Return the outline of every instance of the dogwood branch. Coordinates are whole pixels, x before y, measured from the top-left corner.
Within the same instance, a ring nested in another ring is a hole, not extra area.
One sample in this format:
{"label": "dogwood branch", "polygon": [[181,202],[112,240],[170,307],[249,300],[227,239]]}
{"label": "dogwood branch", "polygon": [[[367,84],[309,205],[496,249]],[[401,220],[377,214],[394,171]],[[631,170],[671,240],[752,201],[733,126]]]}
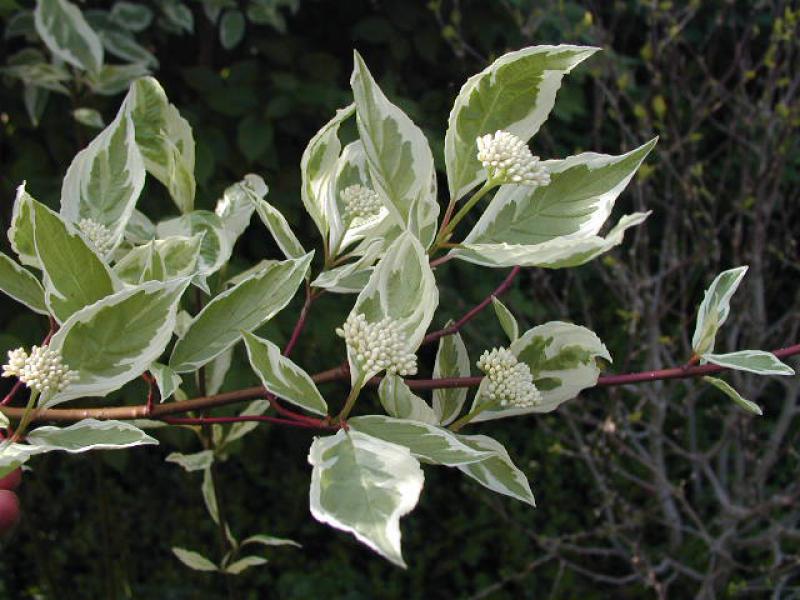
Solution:
{"label": "dogwood branch", "polygon": [[[192,411],[204,410],[267,397],[269,393],[264,387],[253,387],[235,391],[154,406],[148,416],[146,405],[114,407],[50,409],[38,409],[33,416],[32,421],[72,422],[87,418],[128,420],[149,418],[158,419]],[[601,376],[595,387],[604,387],[643,383],[661,380],[695,378],[731,370],[718,365],[707,364],[691,366],[687,365],[664,369],[623,374]],[[406,379],[410,389],[422,390],[429,389],[475,387],[480,383],[482,376],[430,379]],[[337,368],[319,373],[311,378],[318,382],[346,379],[349,375],[346,369]],[[780,359],[800,355],[800,343],[771,351]],[[330,421],[299,415],[306,424],[324,429],[337,426]],[[13,407],[0,407],[0,411],[11,419],[20,419],[25,409]],[[250,420],[274,421],[277,417],[268,419],[245,417]],[[375,386],[381,381],[377,376],[368,382]],[[234,419],[238,417],[207,417],[204,419]],[[294,419],[284,419],[284,421],[294,421],[291,425],[304,426]]]}

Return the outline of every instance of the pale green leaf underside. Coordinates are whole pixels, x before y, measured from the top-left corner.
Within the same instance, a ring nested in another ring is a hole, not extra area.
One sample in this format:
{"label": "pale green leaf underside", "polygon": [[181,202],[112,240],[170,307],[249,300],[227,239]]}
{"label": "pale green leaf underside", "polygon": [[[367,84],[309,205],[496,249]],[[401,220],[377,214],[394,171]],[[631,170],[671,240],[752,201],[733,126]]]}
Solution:
{"label": "pale green leaf underside", "polygon": [[199,452],[190,454],[184,454],[176,452],[172,452],[166,457],[165,461],[179,465],[188,472],[202,471],[211,466],[214,461],[214,452],[211,450],[204,450]]}
{"label": "pale green leaf underside", "polygon": [[794,369],[782,362],[772,353],[759,350],[743,350],[725,354],[715,354],[707,353],[700,356],[704,360],[714,364],[732,369],[750,372],[762,375],[795,375]]}
{"label": "pale green leaf underside", "polygon": [[755,403],[742,397],[732,386],[723,380],[708,376],[704,376],[703,380],[711,384],[725,394],[743,409],[751,413],[761,416],[763,413],[762,409]]}
{"label": "pale green leaf underside", "polygon": [[236,575],[240,574],[249,568],[254,566],[258,566],[266,564],[269,561],[265,558],[257,556],[246,556],[230,564],[225,568],[224,572],[229,574]]}
{"label": "pale green leaf underside", "polygon": [[450,114],[445,141],[445,161],[451,198],[458,199],[485,178],[486,174],[477,158],[476,138],[500,130],[506,130],[526,141],[536,133],[552,109],[557,91],[564,75],[595,52],[598,48],[565,45],[555,46],[536,46],[505,54],[484,70],[470,78],[461,89]]}
{"label": "pale green leaf underside", "polygon": [[176,280],[169,282],[149,282],[117,292],[73,314],[52,338],[49,346],[61,352],[65,363],[79,374],[78,379],[63,391],[53,396],[45,405],[49,406],[75,398],[107,395],[141,374],[164,352],[174,330],[179,299],[188,285],[188,280]]}
{"label": "pale green leaf underside", "polygon": [[311,446],[308,459],[313,467],[310,490],[310,510],[316,519],[333,527],[353,533],[357,539],[398,566],[406,567],[402,556],[399,520],[416,506],[424,481],[424,476],[419,464],[406,447],[384,441],[357,431],[340,430],[335,436],[315,439]]}
{"label": "pale green leaf underside", "polygon": [[[531,370],[534,383],[542,395],[541,404],[527,408],[503,408],[485,410],[474,418],[472,422],[477,422],[533,413],[550,412],[566,401],[573,398],[582,390],[595,385],[599,376],[600,370],[596,363],[597,357],[612,361],[608,351],[596,334],[584,327],[565,322],[553,321],[535,327],[527,331],[508,348],[522,362],[528,365]],[[482,403],[483,383],[474,400],[473,409]]]}
{"label": "pale green leaf underside", "polygon": [[33,311],[47,316],[48,312],[45,302],[45,295],[44,290],[36,277],[5,254],[0,253],[0,291],[26,306]]}
{"label": "pale green leaf underside", "polygon": [[92,450],[105,449],[122,449],[142,445],[157,445],[158,441],[130,423],[110,420],[102,421],[94,419],[84,419],[72,425],[62,428],[50,426],[45,426],[34,429],[27,434],[27,441],[34,446],[48,450],[60,450],[72,453],[78,453]]}
{"label": "pale green leaf underside", "polygon": [[379,415],[368,415],[349,419],[348,423],[351,428],[374,437],[408,448],[415,457],[437,464],[455,466],[481,461],[491,456],[491,452],[477,450],[461,441],[450,431],[432,424],[409,419],[395,418]]}
{"label": "pale green leaf underside", "polygon": [[320,415],[327,415],[327,405],[311,378],[306,372],[287,357],[282,356],[280,349],[270,341],[245,332],[244,339],[250,363],[266,389],[277,396],[310,412]]}
{"label": "pale green leaf underside", "polygon": [[172,396],[175,391],[180,387],[182,380],[180,376],[167,366],[158,362],[154,362],[150,365],[149,370],[155,379],[160,395],[160,401],[163,402]]}
{"label": "pale green leaf underside", "polygon": [[288,304],[308,271],[313,252],[302,257],[268,265],[260,272],[215,297],[194,319],[188,330],[176,343],[169,364],[172,369],[179,373],[193,371],[207,363],[240,340],[242,331],[252,331],[270,319]]}
{"label": "pale green leaf underside", "polygon": [[458,466],[459,470],[494,492],[509,496],[535,507],[535,500],[528,481],[524,473],[515,466],[504,447],[494,439],[483,435],[457,435],[460,441],[478,451],[487,451],[492,453],[491,457],[479,462]]}
{"label": "pale green leaf underside", "polygon": [[413,393],[403,379],[394,374],[387,374],[380,383],[378,391],[380,401],[389,416],[435,425],[440,421],[436,414],[426,401]]}
{"label": "pale green leaf underside", "polygon": [[292,539],[274,537],[264,534],[257,534],[244,539],[241,543],[242,546],[254,543],[270,547],[273,546],[283,546],[288,545],[300,548],[302,545]]}
{"label": "pale green leaf underside", "polygon": [[742,266],[719,273],[705,293],[704,298],[698,310],[696,326],[692,340],[692,348],[697,355],[702,355],[713,351],[716,334],[729,315],[731,298],[737,289],[748,268],[747,266]]}
{"label": "pale green leaf underside", "polygon": [[183,564],[192,569],[200,571],[208,571],[206,572],[218,571],[217,566],[212,562],[197,552],[188,550],[178,547],[172,547],[172,551],[175,555]]}
{"label": "pale green leaf underside", "polygon": [[[432,376],[436,379],[450,377],[466,377],[471,374],[469,358],[466,347],[459,333],[442,337],[439,343]],[[439,423],[446,425],[453,421],[459,414],[467,397],[467,388],[441,388],[433,390],[432,399],[433,409],[438,418]]]}
{"label": "pale green leaf underside", "polygon": [[497,298],[493,296],[492,299],[493,307],[498,320],[502,328],[510,342],[514,342],[519,336],[519,326],[514,316],[504,304]]}

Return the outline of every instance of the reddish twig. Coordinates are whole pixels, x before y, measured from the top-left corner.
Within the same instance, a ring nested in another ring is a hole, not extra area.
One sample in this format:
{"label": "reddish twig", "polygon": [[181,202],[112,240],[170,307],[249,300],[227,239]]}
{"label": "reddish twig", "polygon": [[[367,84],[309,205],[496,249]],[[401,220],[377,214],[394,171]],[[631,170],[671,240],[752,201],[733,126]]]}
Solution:
{"label": "reddish twig", "polygon": [[[221,394],[154,406],[150,418],[161,419],[170,415],[223,406],[257,398],[264,398],[268,392],[262,387],[254,387]],[[37,411],[32,420],[37,421],[72,422],[87,418],[125,420],[147,418],[145,405],[138,406],[64,409],[42,409]],[[731,370],[717,365],[707,364],[687,368],[684,366],[658,370],[615,375],[600,376],[596,386],[608,386],[623,385],[670,379],[692,378]],[[405,382],[413,389],[427,389],[473,387],[479,384],[482,376],[430,379],[409,379]],[[779,359],[800,355],[800,343],[772,351]],[[13,407],[0,407],[0,411],[10,418],[20,418],[25,409]],[[291,421],[321,421],[294,412]],[[376,377],[370,380],[369,384],[377,384],[381,379]],[[333,369],[317,375],[324,375],[337,370]],[[347,377],[346,371],[336,378]],[[329,376],[325,376],[324,381],[334,380]],[[322,379],[315,375],[315,381]],[[283,410],[289,414],[293,411]]]}
{"label": "reddish twig", "polygon": [[492,303],[493,298],[506,292],[510,287],[514,280],[521,270],[520,266],[514,266],[503,281],[493,292],[477,305],[470,310],[457,321],[450,326],[431,333],[424,337],[422,344],[429,344],[447,335],[451,335],[457,332],[466,324]]}
{"label": "reddish twig", "polygon": [[291,354],[298,341],[303,330],[312,304],[317,296],[313,294],[310,285],[306,281],[306,294],[305,301],[290,338],[284,349],[282,354],[287,357]]}

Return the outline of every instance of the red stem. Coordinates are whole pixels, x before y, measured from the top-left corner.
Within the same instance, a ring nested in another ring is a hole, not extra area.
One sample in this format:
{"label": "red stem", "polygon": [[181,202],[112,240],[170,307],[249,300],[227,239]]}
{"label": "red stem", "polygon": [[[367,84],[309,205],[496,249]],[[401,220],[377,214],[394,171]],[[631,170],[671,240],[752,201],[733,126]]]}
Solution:
{"label": "red stem", "polygon": [[290,338],[282,354],[288,358],[296,345],[305,326],[308,315],[312,304],[316,297],[312,293],[310,285],[306,281],[306,294],[305,301]]}
{"label": "red stem", "polygon": [[493,292],[477,305],[470,310],[456,322],[450,326],[431,333],[424,337],[422,344],[429,344],[447,335],[451,335],[457,332],[466,324],[492,303],[493,298],[506,292],[510,287],[514,280],[521,270],[520,266],[514,266],[503,281]]}

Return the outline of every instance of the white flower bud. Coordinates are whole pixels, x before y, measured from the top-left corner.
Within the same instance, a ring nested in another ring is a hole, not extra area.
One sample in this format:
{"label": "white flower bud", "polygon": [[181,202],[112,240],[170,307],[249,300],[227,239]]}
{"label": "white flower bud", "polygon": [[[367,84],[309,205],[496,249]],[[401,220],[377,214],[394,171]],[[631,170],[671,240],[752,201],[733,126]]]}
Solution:
{"label": "white flower bud", "polygon": [[107,254],[113,247],[113,235],[110,229],[104,225],[89,218],[82,218],[77,224],[81,231],[101,255]]}
{"label": "white flower bud", "polygon": [[351,314],[341,328],[336,328],[336,333],[344,339],[362,370],[379,372],[385,370],[390,373],[403,376],[417,374],[416,356],[408,350],[408,345],[406,337],[397,321],[389,317],[385,317],[381,321],[374,323],[368,323],[364,314]]}
{"label": "white flower bud", "polygon": [[31,389],[44,395],[48,395],[61,391],[78,377],[77,372],[70,370],[63,361],[61,353],[46,346],[34,346],[29,356],[22,347],[8,352],[8,364],[3,365],[2,377],[9,377],[16,376]]}
{"label": "white flower bud", "polygon": [[477,157],[487,171],[489,180],[502,184],[518,184],[532,186],[544,186],[550,184],[550,173],[539,161],[539,157],[533,156],[526,143],[516,136],[506,131],[499,130],[494,134],[488,134],[477,138],[477,144],[478,150]]}
{"label": "white flower bud", "polygon": [[380,212],[382,205],[380,198],[376,192],[366,187],[359,184],[355,184],[349,186],[340,192],[341,199],[344,204],[344,220],[348,223],[358,218],[365,219],[369,219],[377,216]]}
{"label": "white flower bud", "polygon": [[518,408],[527,408],[535,406],[541,402],[541,394],[534,384],[530,368],[524,363],[520,363],[516,357],[506,348],[495,348],[490,351],[485,351],[477,362],[478,368],[486,374],[487,380],[486,392],[490,400],[497,401],[501,407]]}

